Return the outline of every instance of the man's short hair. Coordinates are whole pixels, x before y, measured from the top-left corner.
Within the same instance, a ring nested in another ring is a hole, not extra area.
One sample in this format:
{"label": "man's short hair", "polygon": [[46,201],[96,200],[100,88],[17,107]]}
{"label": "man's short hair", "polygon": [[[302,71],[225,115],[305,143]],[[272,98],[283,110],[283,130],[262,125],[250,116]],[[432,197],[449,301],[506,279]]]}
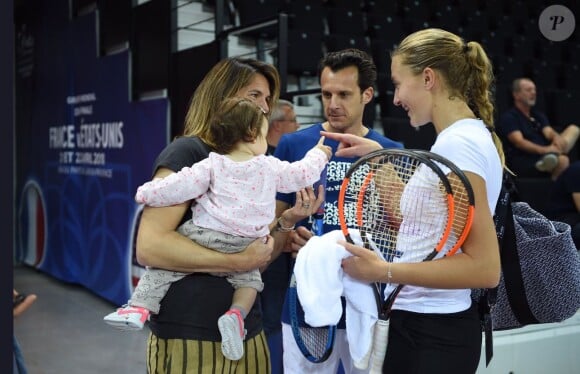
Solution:
{"label": "man's short hair", "polygon": [[512,93],[515,93],[520,91],[521,87],[521,82],[525,80],[527,80],[531,81],[531,79],[524,77],[523,77],[515,79],[512,83]]}
{"label": "man's short hair", "polygon": [[294,104],[291,102],[287,100],[281,99],[279,99],[276,106],[274,107],[270,116],[269,121],[270,125],[273,121],[285,120],[285,112],[283,111],[283,107],[289,107],[290,109],[294,109]]}

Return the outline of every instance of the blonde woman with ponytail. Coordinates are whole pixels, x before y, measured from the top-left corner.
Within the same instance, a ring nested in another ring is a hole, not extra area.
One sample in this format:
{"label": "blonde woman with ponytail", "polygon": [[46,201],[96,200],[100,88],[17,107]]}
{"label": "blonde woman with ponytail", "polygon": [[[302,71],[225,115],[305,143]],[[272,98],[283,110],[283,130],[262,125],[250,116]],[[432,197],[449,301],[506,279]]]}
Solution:
{"label": "blonde woman with ponytail", "polygon": [[[479,365],[482,337],[480,321],[476,305],[472,305],[469,289],[494,287],[498,284],[500,275],[499,249],[492,216],[501,189],[504,155],[493,125],[492,85],[494,80],[490,61],[481,45],[473,41],[467,42],[455,34],[439,29],[426,29],[414,33],[405,38],[391,54],[391,76],[395,87],[394,104],[406,110],[412,127],[433,123],[438,136],[430,150],[452,160],[469,178],[475,194],[475,215],[472,228],[460,252],[454,256],[423,263],[388,263],[378,259],[372,251],[341,242],[354,256],[343,260],[343,270],[351,276],[364,281],[405,284],[394,304],[390,322],[387,353],[382,372],[398,373],[474,373]],[[346,156],[366,153],[378,146],[347,135],[322,134],[342,142],[336,154]]]}

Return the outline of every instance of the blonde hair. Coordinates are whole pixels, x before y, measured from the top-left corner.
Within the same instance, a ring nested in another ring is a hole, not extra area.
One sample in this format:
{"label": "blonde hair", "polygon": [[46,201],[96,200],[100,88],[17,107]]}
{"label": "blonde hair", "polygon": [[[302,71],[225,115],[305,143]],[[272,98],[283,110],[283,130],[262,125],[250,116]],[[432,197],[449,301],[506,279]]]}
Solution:
{"label": "blonde hair", "polygon": [[395,49],[391,54],[391,57],[399,56],[402,63],[410,68],[414,74],[421,74],[425,68],[429,67],[439,72],[442,76],[452,97],[457,97],[466,102],[477,117],[482,119],[491,133],[503,166],[505,166],[505,157],[501,140],[496,133],[494,125],[494,107],[493,100],[494,78],[492,64],[480,43],[474,41],[466,42],[459,36],[441,29],[431,28],[418,31],[407,36]]}
{"label": "blonde hair", "polygon": [[233,97],[242,89],[251,83],[256,74],[263,75],[268,82],[271,96],[268,102],[270,109],[277,103],[280,90],[280,78],[276,69],[273,65],[254,59],[228,58],[219,62],[208,72],[197,88],[191,100],[185,120],[183,136],[197,136],[213,148],[217,146],[211,141],[210,130],[210,120],[216,113],[221,103],[225,99]]}

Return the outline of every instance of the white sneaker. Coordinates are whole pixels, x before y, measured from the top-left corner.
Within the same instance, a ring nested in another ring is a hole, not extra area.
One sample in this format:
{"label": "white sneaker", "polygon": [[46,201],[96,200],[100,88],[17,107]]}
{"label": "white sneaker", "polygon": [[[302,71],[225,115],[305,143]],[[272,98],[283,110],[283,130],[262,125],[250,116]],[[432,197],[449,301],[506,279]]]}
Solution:
{"label": "white sneaker", "polygon": [[218,319],[218,326],[222,339],[221,349],[223,354],[227,359],[235,361],[240,360],[244,353],[243,341],[245,337],[244,322],[240,312],[238,310],[232,309],[227,312]]}
{"label": "white sneaker", "polygon": [[553,153],[549,153],[544,155],[541,159],[536,162],[535,166],[537,170],[544,172],[552,172],[558,164],[558,158],[557,154]]}
{"label": "white sneaker", "polygon": [[103,318],[106,323],[120,330],[141,330],[148,319],[151,311],[141,307],[128,306],[128,305],[118,309],[114,312],[109,314]]}

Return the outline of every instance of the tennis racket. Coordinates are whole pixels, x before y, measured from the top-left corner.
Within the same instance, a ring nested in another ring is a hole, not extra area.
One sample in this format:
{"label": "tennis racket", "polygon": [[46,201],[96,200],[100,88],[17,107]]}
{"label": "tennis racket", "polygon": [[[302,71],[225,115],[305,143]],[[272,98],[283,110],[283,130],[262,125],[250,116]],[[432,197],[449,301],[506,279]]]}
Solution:
{"label": "tennis racket", "polygon": [[[458,192],[455,196],[451,180],[463,181],[465,191],[472,191],[467,178],[448,178],[427,152],[397,149],[386,149],[371,153],[357,161],[348,171],[341,187],[338,206],[340,227],[347,241],[353,243],[349,230],[358,229],[365,247],[375,252],[387,262],[412,262],[429,261],[441,254],[451,255],[457,251],[465,239],[470,228],[473,217],[473,193],[459,194],[459,186],[454,189]],[[393,303],[404,285],[394,285],[377,283],[374,286],[379,318],[375,326],[371,359],[371,373],[381,373],[387,346],[388,332],[388,322]]]}
{"label": "tennis racket", "polygon": [[454,246],[447,251],[446,256],[450,256],[456,253],[464,242],[470,230],[475,212],[475,199],[472,187],[467,177],[461,169],[450,160],[436,153],[422,150],[413,150],[424,155],[434,162],[444,171],[452,189],[454,204],[454,216],[453,227],[454,233],[461,233],[463,236],[454,241]]}
{"label": "tennis racket", "polygon": [[[299,303],[296,285],[296,280],[294,272],[291,277],[289,288],[289,300],[291,327],[296,342],[300,350],[306,359],[314,363],[320,363],[326,361],[332,353],[336,332],[336,326],[311,327],[307,325],[302,317],[304,313]],[[323,235],[324,201],[315,213],[310,218],[311,230],[314,235],[318,236]],[[313,187],[316,193],[320,184],[326,188],[326,167],[325,167],[318,182]]]}

